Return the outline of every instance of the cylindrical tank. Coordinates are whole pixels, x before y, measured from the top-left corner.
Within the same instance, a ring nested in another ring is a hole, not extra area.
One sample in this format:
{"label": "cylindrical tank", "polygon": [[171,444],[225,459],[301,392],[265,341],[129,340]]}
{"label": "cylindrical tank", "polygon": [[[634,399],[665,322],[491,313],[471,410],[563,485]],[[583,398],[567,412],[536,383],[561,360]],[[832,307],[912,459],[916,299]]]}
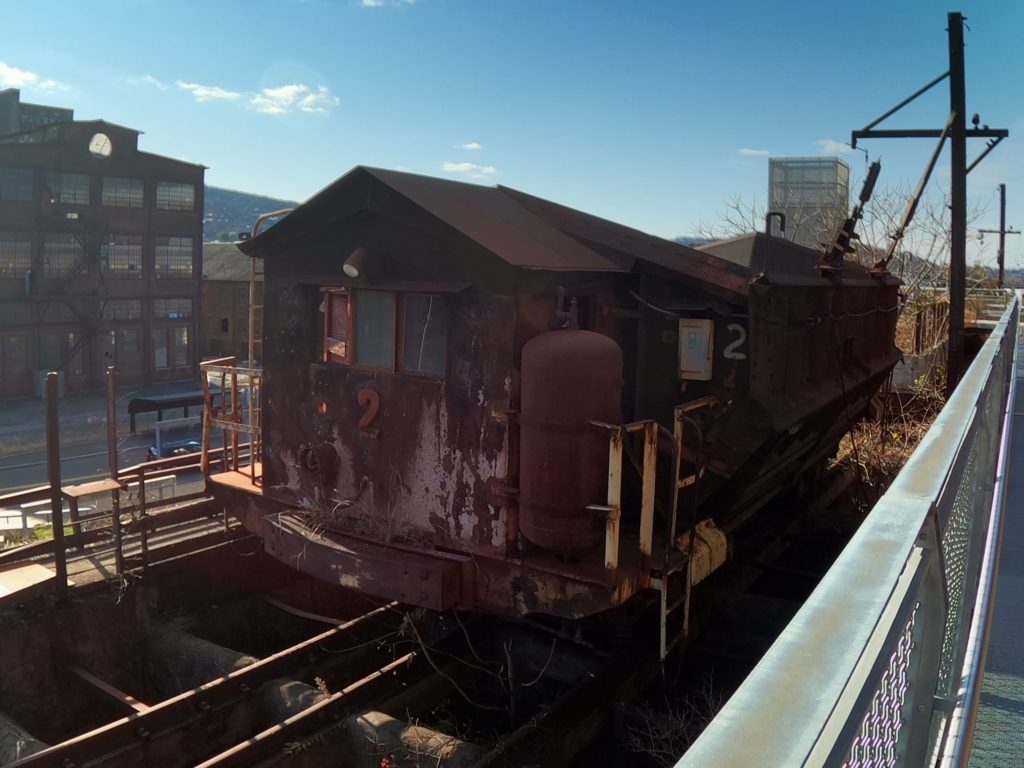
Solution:
{"label": "cylindrical tank", "polygon": [[586,509],[586,505],[606,503],[609,434],[588,422],[621,423],[622,354],[619,344],[607,336],[585,330],[558,330],[540,334],[527,342],[522,351],[519,523],[523,535],[534,544],[561,554],[571,554],[590,548],[603,538],[603,517]]}

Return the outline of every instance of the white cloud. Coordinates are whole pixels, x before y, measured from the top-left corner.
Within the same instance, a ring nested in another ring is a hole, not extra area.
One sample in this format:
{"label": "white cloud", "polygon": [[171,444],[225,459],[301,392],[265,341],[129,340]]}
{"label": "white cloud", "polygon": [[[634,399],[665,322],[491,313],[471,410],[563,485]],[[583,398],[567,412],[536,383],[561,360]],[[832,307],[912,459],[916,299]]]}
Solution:
{"label": "white cloud", "polygon": [[763,149],[741,148],[737,151],[739,155],[747,157],[761,157],[769,155],[769,151]]}
{"label": "white cloud", "polygon": [[831,155],[838,154],[850,154],[854,151],[849,144],[831,139],[823,139],[816,142],[822,153]]}
{"label": "white cloud", "polygon": [[242,94],[238,92],[232,91],[216,86],[211,86],[185,82],[178,80],[175,83],[178,88],[191,93],[195,98],[197,102],[202,102],[216,100],[233,101],[237,101],[242,98]]}
{"label": "white cloud", "polygon": [[463,143],[454,145],[455,148],[460,149],[475,151],[482,149],[482,145],[475,141],[473,142]]}
{"label": "white cloud", "polygon": [[[332,94],[326,86],[320,85],[313,87],[297,83],[262,89],[258,92],[248,92],[232,91],[216,86],[188,83],[178,80],[175,84],[181,90],[191,93],[197,102],[222,101],[239,103],[264,114],[286,114],[294,112],[321,113],[339,104],[340,99]],[[142,80],[159,86],[159,82],[147,77]]]}
{"label": "white cloud", "polygon": [[485,178],[497,174],[497,169],[493,166],[482,166],[478,164],[469,162],[458,162],[444,161],[441,166],[442,172],[467,174],[473,178]]}
{"label": "white cloud", "polygon": [[375,7],[392,6],[414,5],[417,0],[361,0],[361,6],[371,8]]}
{"label": "white cloud", "polygon": [[162,91],[166,91],[168,89],[167,85],[151,75],[146,75],[142,77],[130,79],[129,82],[133,84],[143,84],[152,86]]}
{"label": "white cloud", "polygon": [[327,87],[320,85],[314,90],[303,84],[291,84],[273,88],[265,88],[250,98],[250,104],[257,111],[270,114],[283,114],[297,110],[310,113],[317,112],[326,112],[330,107],[337,106],[340,102],[339,98],[331,94]]}
{"label": "white cloud", "polygon": [[27,70],[22,70],[8,65],[0,60],[0,86],[18,88],[32,88],[45,91],[57,91],[68,90],[68,86],[53,79],[43,79],[35,73]]}

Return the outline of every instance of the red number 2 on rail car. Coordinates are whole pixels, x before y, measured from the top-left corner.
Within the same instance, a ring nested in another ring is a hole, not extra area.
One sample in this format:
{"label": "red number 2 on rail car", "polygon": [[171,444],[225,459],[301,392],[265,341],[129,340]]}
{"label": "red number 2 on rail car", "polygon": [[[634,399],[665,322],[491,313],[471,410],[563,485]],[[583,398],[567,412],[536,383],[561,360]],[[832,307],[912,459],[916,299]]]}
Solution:
{"label": "red number 2 on rail car", "polygon": [[358,430],[361,432],[368,432],[379,411],[380,399],[379,393],[375,390],[364,388],[358,391],[357,396],[357,403],[361,406],[365,408],[364,412],[358,423]]}

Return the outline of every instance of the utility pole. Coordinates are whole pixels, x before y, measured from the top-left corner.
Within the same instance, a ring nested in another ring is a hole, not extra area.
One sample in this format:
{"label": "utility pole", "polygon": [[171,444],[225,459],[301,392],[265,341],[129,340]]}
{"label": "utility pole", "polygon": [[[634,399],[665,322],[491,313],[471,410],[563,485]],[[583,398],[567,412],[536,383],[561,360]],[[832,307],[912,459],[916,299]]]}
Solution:
{"label": "utility pole", "polygon": [[998,230],[984,229],[979,229],[978,233],[988,233],[999,234],[1000,238],[997,258],[998,268],[998,288],[1004,288],[1005,250],[1005,236],[1008,234],[1021,234],[1019,230],[1007,229],[1005,220],[1006,198],[1006,186],[1004,182],[999,185],[1000,201],[1000,222]]}
{"label": "utility pole", "polygon": [[[949,12],[948,19],[949,70],[933,80],[861,130],[851,132],[851,143],[854,148],[859,138],[941,138],[944,129],[876,130],[875,126],[946,78],[949,79],[950,93],[949,136],[951,147],[951,243],[949,289],[949,339],[948,344],[946,393],[947,397],[952,393],[963,372],[964,328],[964,316],[966,285],[966,176],[1009,132],[1004,129],[989,129],[987,125],[979,127],[977,115],[972,120],[973,127],[969,132],[966,127],[966,94],[964,68],[963,15],[959,12]],[[969,166],[966,160],[966,141],[968,137],[989,138],[986,148]]]}
{"label": "utility pole", "polygon": [[951,395],[964,370],[964,320],[966,297],[966,175],[966,107],[963,28],[963,16],[958,12],[950,12],[948,16],[950,110],[953,116],[953,126],[950,134],[951,164],[950,197],[951,225],[949,287],[949,307],[946,397]]}

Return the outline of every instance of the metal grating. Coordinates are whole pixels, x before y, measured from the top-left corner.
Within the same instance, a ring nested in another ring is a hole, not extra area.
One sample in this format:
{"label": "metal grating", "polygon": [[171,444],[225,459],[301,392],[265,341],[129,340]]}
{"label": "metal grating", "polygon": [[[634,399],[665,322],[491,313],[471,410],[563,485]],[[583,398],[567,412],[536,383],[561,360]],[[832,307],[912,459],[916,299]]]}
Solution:
{"label": "metal grating", "polygon": [[963,615],[963,611],[975,505],[977,467],[978,439],[977,434],[971,446],[963,477],[956,492],[947,526],[942,538],[942,548],[948,599],[948,606],[939,671],[939,690],[949,694],[954,683],[957,649],[962,648],[962,635],[966,625]]}
{"label": "metal grating", "polygon": [[916,603],[894,650],[857,735],[852,743],[843,768],[889,768],[897,765],[899,754],[898,748],[900,732],[904,724],[904,709],[910,682],[908,673],[916,645],[913,639],[914,625],[920,603]]}

